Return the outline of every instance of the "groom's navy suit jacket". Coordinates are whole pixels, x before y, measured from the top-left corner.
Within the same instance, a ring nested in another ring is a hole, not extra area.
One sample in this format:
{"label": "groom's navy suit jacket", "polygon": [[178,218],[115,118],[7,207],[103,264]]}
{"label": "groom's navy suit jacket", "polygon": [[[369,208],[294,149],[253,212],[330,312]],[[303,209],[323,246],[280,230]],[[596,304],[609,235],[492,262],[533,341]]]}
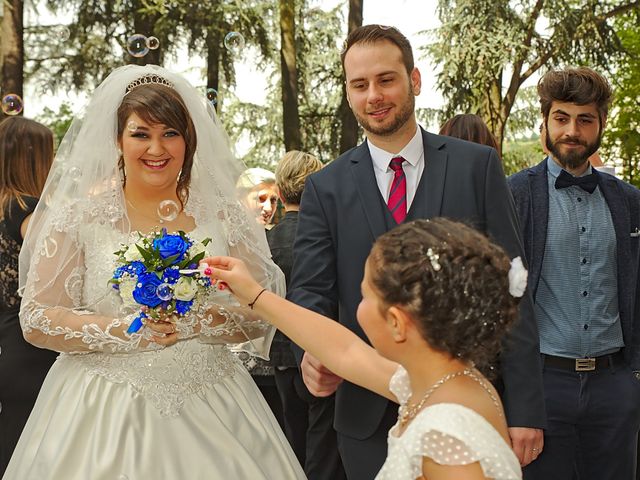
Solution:
{"label": "groom's navy suit jacket", "polygon": [[[616,239],[618,305],[625,347],[623,351],[624,357],[633,370],[640,370],[640,237],[636,235],[640,226],[640,190],[610,175],[593,169],[599,180],[599,187],[608,206],[614,227]],[[534,300],[541,273],[547,235],[549,204],[547,159],[537,165],[513,175],[508,180],[516,205],[521,227],[526,256],[530,267],[528,281]]]}
{"label": "groom's navy suit jacket", "polygon": [[[293,302],[338,320],[361,337],[366,338],[356,319],[356,311],[361,298],[360,288],[365,261],[376,238],[392,227],[385,202],[378,188],[368,147],[365,141],[308,178],[302,199],[294,251],[294,263],[288,296]],[[431,134],[422,130],[425,167],[406,220],[441,216],[471,224],[504,247],[511,257],[523,256],[515,210],[498,157],[494,149],[453,138]],[[509,347],[501,356],[502,379],[504,384],[503,399],[509,424],[515,426],[544,427],[545,419],[537,326],[533,316],[531,297],[526,294],[521,303],[521,314],[508,339]],[[339,388],[336,395],[335,427],[338,432],[357,439],[367,439],[379,426],[387,405],[388,400],[345,381]]]}

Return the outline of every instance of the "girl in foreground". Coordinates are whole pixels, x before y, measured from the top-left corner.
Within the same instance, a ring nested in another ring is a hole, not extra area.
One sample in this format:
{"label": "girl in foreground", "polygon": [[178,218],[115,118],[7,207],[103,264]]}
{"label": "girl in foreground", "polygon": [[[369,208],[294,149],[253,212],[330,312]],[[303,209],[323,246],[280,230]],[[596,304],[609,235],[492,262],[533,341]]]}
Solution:
{"label": "girl in foreground", "polygon": [[521,479],[520,464],[511,449],[503,409],[497,393],[480,371],[487,371],[499,352],[502,338],[516,318],[518,300],[526,286],[526,272],[518,258],[511,264],[505,253],[479,233],[461,224],[439,218],[434,220],[420,220],[404,224],[379,237],[368,258],[361,287],[363,297],[358,310],[358,320],[373,347],[336,322],[295,305],[264,289],[254,281],[242,261],[229,257],[206,258],[213,279],[226,284],[236,297],[278,328],[304,349],[315,356],[337,375],[399,403],[398,423],[390,430],[388,457],[376,479]]}

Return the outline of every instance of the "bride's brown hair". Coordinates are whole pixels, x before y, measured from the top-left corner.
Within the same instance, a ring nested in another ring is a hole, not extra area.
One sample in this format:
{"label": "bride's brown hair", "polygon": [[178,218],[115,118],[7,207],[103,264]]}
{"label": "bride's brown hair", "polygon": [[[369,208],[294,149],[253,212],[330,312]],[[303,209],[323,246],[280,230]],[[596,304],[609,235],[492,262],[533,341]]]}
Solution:
{"label": "bride's brown hair", "polygon": [[[176,190],[177,195],[183,206],[188,202],[189,190],[193,160],[197,145],[197,138],[194,124],[183,100],[176,90],[165,85],[157,84],[145,84],[132,89],[125,95],[117,111],[117,131],[118,139],[121,139],[128,119],[133,112],[146,122],[152,125],[161,124],[177,130],[184,139],[186,145],[184,163],[178,179]],[[117,163],[122,172],[125,183],[124,160],[122,155]]]}

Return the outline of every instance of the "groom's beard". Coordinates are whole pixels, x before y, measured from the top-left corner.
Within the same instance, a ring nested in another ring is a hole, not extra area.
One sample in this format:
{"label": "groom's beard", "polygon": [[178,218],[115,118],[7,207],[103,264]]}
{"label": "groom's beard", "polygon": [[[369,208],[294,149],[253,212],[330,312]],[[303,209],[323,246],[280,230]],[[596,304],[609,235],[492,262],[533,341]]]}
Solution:
{"label": "groom's beard", "polygon": [[359,115],[353,110],[352,111],[358,122],[364,130],[373,134],[381,136],[386,136],[394,134],[407,123],[413,114],[415,109],[415,96],[412,90],[411,84],[407,97],[401,106],[400,110],[393,119],[391,123],[387,125],[378,127],[376,126],[366,118]]}
{"label": "groom's beard", "polygon": [[[574,137],[563,137],[553,143],[550,137],[548,126],[545,121],[546,134],[545,139],[546,147],[556,161],[565,169],[575,169],[583,165],[588,159],[592,155],[599,149],[602,139],[602,129],[600,129],[597,139],[592,144]],[[571,143],[580,145],[584,148],[578,149],[572,149],[563,154],[560,148],[563,143]]]}

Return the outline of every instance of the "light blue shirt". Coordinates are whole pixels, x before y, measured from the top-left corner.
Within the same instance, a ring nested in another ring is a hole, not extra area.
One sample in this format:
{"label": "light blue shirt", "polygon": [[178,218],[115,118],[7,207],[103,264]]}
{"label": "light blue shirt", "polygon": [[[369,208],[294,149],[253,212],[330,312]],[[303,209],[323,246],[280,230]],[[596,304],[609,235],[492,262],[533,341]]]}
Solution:
{"label": "light blue shirt", "polygon": [[[624,345],[618,307],[617,284],[616,237],[610,211],[599,187],[591,194],[576,186],[560,189],[555,189],[555,182],[562,169],[550,156],[547,160],[548,172],[549,213],[547,235],[540,279],[535,298],[535,311],[539,327],[541,353],[572,358],[594,357],[617,351]],[[590,165],[585,175],[591,173]]]}

